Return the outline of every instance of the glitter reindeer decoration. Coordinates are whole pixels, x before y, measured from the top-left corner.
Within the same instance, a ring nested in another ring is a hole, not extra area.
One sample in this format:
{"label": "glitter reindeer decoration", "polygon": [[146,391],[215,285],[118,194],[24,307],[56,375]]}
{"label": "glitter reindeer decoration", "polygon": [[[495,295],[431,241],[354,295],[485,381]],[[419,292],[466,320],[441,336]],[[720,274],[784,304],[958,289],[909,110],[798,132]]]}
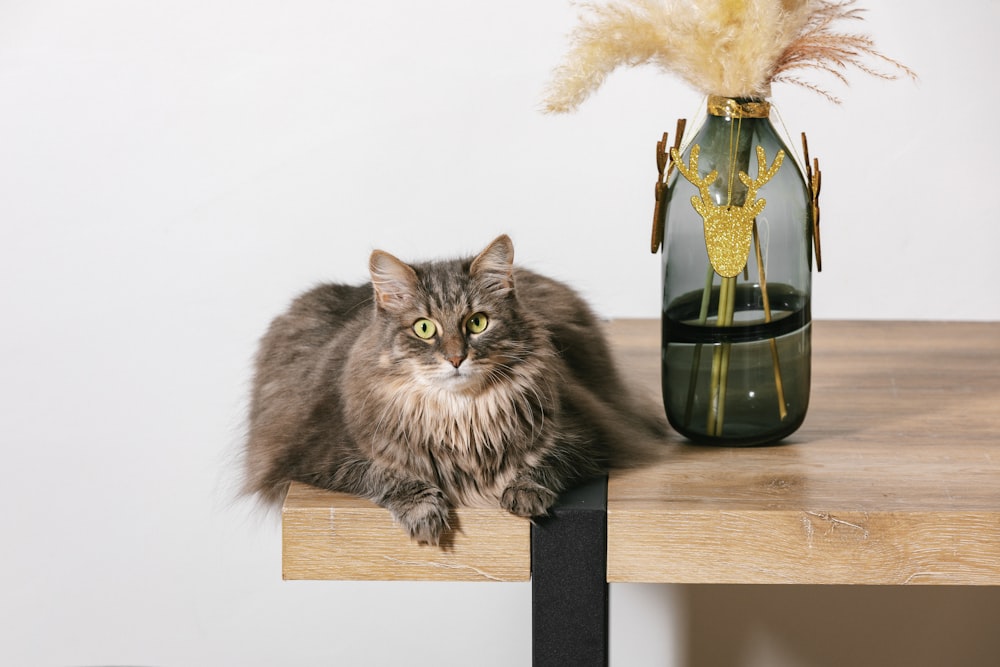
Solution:
{"label": "glitter reindeer decoration", "polygon": [[758,176],[753,180],[744,172],[740,171],[738,175],[740,181],[747,187],[746,196],[747,201],[742,205],[717,205],[709,188],[719,175],[715,169],[703,178],[698,176],[698,162],[701,146],[694,145],[690,154],[690,166],[685,166],[677,148],[671,149],[671,157],[678,170],[685,178],[699,189],[700,197],[691,197],[691,204],[704,221],[705,237],[709,260],[716,273],[725,278],[735,277],[744,270],[748,258],[754,222],[766,207],[766,199],[756,199],[757,191],[772,178],[780,167],[785,155],[783,150],[779,150],[771,167],[767,168],[765,150],[757,146]]}

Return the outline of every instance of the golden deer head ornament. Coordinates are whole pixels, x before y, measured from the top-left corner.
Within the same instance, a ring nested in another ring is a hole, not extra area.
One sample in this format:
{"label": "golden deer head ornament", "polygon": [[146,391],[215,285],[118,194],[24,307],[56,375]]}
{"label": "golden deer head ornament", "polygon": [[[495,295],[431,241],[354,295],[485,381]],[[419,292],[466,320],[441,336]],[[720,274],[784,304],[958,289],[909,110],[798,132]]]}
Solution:
{"label": "golden deer head ornament", "polygon": [[784,150],[778,150],[772,165],[768,168],[764,149],[759,145],[756,150],[758,165],[757,178],[753,180],[744,172],[739,172],[738,178],[747,188],[745,203],[740,206],[716,204],[708,187],[718,178],[718,171],[714,170],[702,178],[698,173],[700,146],[696,144],[691,149],[689,165],[685,165],[677,148],[672,148],[670,152],[672,161],[683,176],[699,189],[700,195],[691,198],[691,204],[703,219],[706,247],[712,267],[721,277],[734,277],[743,271],[748,259],[754,220],[766,207],[766,199],[756,199],[757,191],[776,174],[784,159]]}

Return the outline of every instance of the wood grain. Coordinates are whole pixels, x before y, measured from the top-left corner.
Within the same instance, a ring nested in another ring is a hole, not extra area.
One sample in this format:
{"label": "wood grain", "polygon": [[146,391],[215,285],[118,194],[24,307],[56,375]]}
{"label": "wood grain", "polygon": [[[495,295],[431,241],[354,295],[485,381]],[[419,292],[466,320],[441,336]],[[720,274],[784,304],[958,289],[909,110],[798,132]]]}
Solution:
{"label": "wood grain", "polygon": [[366,500],[344,494],[328,492],[302,484],[292,484],[282,510],[283,548],[283,575],[284,579],[342,580],[527,581],[530,577],[530,522],[498,509],[463,508],[453,512],[451,518],[452,527],[440,547],[416,544],[393,521],[388,511]]}
{"label": "wood grain", "polygon": [[[805,424],[782,445],[747,449],[693,446],[674,435],[664,441],[660,460],[644,468],[613,472],[609,481],[608,580],[618,582],[886,584],[1000,584],[1000,323],[884,322],[820,322],[814,323],[812,396]],[[657,321],[614,321],[610,327],[627,374],[659,396],[659,330]]]}

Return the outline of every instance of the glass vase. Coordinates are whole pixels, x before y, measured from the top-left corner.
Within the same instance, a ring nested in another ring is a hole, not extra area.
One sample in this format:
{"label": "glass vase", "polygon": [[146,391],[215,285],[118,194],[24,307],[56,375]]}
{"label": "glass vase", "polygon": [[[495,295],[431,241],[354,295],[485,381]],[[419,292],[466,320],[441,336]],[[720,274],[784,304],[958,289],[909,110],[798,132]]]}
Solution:
{"label": "glass vase", "polygon": [[693,442],[718,445],[760,445],[780,440],[795,431],[804,420],[809,400],[811,356],[811,195],[797,163],[769,121],[770,105],[765,101],[711,96],[705,121],[683,151],[674,151],[667,187],[661,202],[663,225],[662,389],[666,415],[673,428]]}

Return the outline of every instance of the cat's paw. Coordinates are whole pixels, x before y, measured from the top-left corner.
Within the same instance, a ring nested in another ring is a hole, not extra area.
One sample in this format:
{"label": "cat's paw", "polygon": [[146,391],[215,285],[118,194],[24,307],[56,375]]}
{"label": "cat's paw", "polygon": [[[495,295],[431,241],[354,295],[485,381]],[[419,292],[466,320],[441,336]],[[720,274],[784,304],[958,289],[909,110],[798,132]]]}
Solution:
{"label": "cat's paw", "polygon": [[449,513],[450,509],[442,491],[432,486],[428,486],[404,499],[397,499],[391,508],[392,514],[397,522],[411,538],[419,543],[425,543],[437,546],[440,542],[442,534],[449,528]]}
{"label": "cat's paw", "polygon": [[530,480],[517,480],[505,489],[501,497],[501,506],[514,515],[525,517],[536,517],[546,515],[549,509],[555,502],[557,498],[556,493]]}

